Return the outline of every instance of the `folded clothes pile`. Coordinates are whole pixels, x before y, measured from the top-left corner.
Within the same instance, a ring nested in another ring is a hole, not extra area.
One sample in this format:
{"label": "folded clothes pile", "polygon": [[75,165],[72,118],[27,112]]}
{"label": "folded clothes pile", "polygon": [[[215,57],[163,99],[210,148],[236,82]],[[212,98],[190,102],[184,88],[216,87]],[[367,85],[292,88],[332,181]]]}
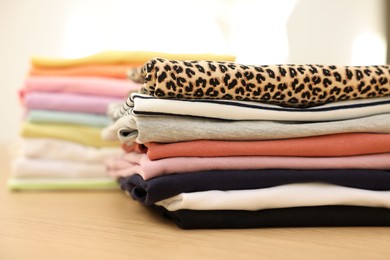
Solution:
{"label": "folded clothes pile", "polygon": [[142,65],[151,58],[157,56],[180,59],[184,57],[203,58],[203,55],[176,54],[136,51],[108,51],[77,59],[32,58],[30,71],[24,82],[24,86],[20,92],[20,100],[25,112],[21,126],[21,138],[16,156],[12,163],[12,171],[8,181],[8,187],[13,190],[104,189],[118,189],[118,185],[115,179],[108,175],[104,161],[110,157],[122,155],[123,151],[119,146],[119,142],[106,141],[101,138],[101,130],[112,122],[106,114],[109,104],[122,103],[130,93],[138,91],[142,85],[129,79],[129,75],[139,71]]}
{"label": "folded clothes pile", "polygon": [[210,228],[243,228],[299,226],[390,226],[390,66],[355,66],[292,65],[254,66],[229,62],[168,60],[163,58],[154,58],[145,63],[136,80],[144,83],[139,92],[130,94],[126,102],[121,105],[110,105],[108,113],[114,122],[103,130],[103,137],[107,140],[119,140],[126,153],[106,161],[110,175],[118,179],[123,191],[134,199],[161,212],[178,226],[185,229]]}

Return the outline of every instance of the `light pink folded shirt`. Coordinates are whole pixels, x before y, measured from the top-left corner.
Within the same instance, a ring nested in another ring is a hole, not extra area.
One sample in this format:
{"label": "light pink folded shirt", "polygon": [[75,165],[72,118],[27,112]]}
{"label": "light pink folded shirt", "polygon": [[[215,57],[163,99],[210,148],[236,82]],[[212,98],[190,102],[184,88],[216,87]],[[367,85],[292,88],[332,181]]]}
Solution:
{"label": "light pink folded shirt", "polygon": [[175,157],[151,161],[146,154],[130,152],[121,156],[110,158],[105,161],[109,176],[117,178],[139,174],[146,180],[155,177],[175,173],[181,173],[197,171],[214,170],[238,170],[261,169],[390,169],[390,153],[367,155],[336,157],[290,157],[268,156],[250,156],[228,157]]}
{"label": "light pink folded shirt", "polygon": [[73,112],[79,112],[99,114],[106,114],[107,108],[109,104],[114,103],[123,102],[123,99],[119,98],[97,96],[91,95],[60,93],[38,92],[32,92],[25,95],[23,100],[22,100],[27,110],[33,109],[46,110],[66,111]]}
{"label": "light pink folded shirt", "polygon": [[71,93],[88,94],[100,96],[115,97],[126,98],[129,93],[140,89],[141,85],[129,80],[119,79],[114,79],[99,77],[57,77],[33,76],[27,78],[25,81],[25,85],[24,92],[27,93],[38,91],[43,92],[52,92]]}

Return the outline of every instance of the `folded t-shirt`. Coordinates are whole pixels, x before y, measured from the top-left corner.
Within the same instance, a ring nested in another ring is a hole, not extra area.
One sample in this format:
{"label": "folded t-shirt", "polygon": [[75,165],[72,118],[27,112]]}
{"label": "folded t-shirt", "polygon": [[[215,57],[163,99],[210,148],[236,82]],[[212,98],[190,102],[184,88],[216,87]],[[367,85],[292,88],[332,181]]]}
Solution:
{"label": "folded t-shirt", "polygon": [[380,207],[390,208],[390,191],[376,191],[364,189],[360,189],[322,183],[296,183],[292,184],[288,184],[266,188],[243,190],[229,190],[225,191],[219,190],[212,190],[184,193],[156,202],[156,205],[162,206],[170,211],[174,211],[182,209],[201,210],[257,210],[273,208],[279,208],[309,206],[342,205]]}
{"label": "folded t-shirt", "polygon": [[182,229],[231,229],[258,228],[301,227],[350,227],[375,226],[386,227],[390,226],[390,209],[377,207],[345,206],[315,206],[311,207],[297,207],[268,209],[256,211],[234,210],[188,210],[168,211],[162,208],[149,208],[156,213],[161,214]]}
{"label": "folded t-shirt", "polygon": [[110,119],[106,115],[88,113],[74,112],[61,111],[51,110],[44,110],[32,109],[27,111],[25,118],[26,122],[37,123],[47,123],[72,124],[89,126],[103,128],[111,123]]}
{"label": "folded t-shirt", "polygon": [[41,57],[36,56],[31,58],[31,62],[34,67],[41,67],[54,68],[69,67],[79,65],[93,64],[94,65],[101,64],[99,65],[108,64],[126,64],[136,66],[142,65],[150,59],[156,57],[161,57],[171,59],[179,59],[177,60],[190,59],[201,60],[203,59],[221,61],[235,61],[235,56],[224,54],[211,54],[203,53],[205,54],[187,53],[189,54],[181,53],[166,53],[162,52],[140,51],[107,50],[79,58],[68,58],[70,59],[63,58]]}
{"label": "folded t-shirt", "polygon": [[242,156],[306,156],[310,157],[339,156],[346,156],[383,153],[390,152],[390,134],[352,133],[337,134],[311,137],[277,140],[253,141],[225,141],[205,140],[171,143],[148,143],[139,145],[140,150],[146,152],[150,160],[174,157],[193,157],[197,156],[202,157]]}
{"label": "folded t-shirt", "polygon": [[20,136],[24,138],[51,138],[58,139],[66,141],[75,142],[83,145],[95,147],[118,147],[120,143],[113,141],[106,141],[101,138],[101,129],[99,128],[87,126],[64,124],[49,124],[43,123],[39,124],[27,122],[25,122],[21,125]]}
{"label": "folded t-shirt", "polygon": [[214,140],[263,140],[282,139],[352,132],[381,133],[390,133],[390,113],[337,121],[313,122],[295,122],[281,121],[247,120],[233,121],[191,117],[169,116],[142,116],[128,115],[121,118],[114,123],[103,129],[102,136],[108,140],[119,140],[123,143],[131,144],[133,142],[141,143],[152,142],[158,142],[167,143],[205,139]]}
{"label": "folded t-shirt", "polygon": [[323,65],[309,64],[291,64],[263,65],[259,66],[232,62],[223,62],[203,60],[169,60],[162,57],[149,60],[143,67],[141,73],[144,79],[142,93],[161,98],[243,100],[271,103],[289,107],[308,107],[337,101],[379,97],[390,95],[390,67],[386,65],[356,66]]}
{"label": "folded t-shirt", "polygon": [[108,177],[104,164],[97,162],[92,163],[90,162],[81,162],[66,160],[58,160],[38,158],[17,157],[12,160],[11,169],[11,176],[19,178],[54,178],[52,179],[59,178],[69,179],[76,178],[93,178]]}
{"label": "folded t-shirt", "polygon": [[148,116],[152,115],[161,116],[185,116],[232,120],[259,120],[282,121],[311,122],[343,120],[368,116],[386,113],[390,113],[390,96],[374,98],[340,101],[308,108],[299,108],[285,107],[257,102],[211,99],[163,99],[142,94],[136,93],[132,93],[125,102],[113,103],[108,107],[108,114],[112,119],[116,120],[126,115],[133,115]]}
{"label": "folded t-shirt", "polygon": [[109,177],[89,178],[22,178],[14,177],[10,176],[7,181],[7,189],[14,191],[44,191],[48,190],[52,191],[65,190],[76,190],[80,191],[89,190],[102,190],[119,191],[118,185],[116,181]]}
{"label": "folded t-shirt", "polygon": [[49,76],[56,77],[60,76],[77,77],[101,77],[119,79],[128,79],[128,72],[141,65],[114,65],[109,64],[99,65],[90,65],[77,65],[69,67],[57,67],[53,68],[49,67],[34,67],[30,68],[29,75],[32,76]]}
{"label": "folded t-shirt", "polygon": [[242,190],[266,188],[286,184],[295,183],[318,182],[369,190],[390,190],[390,171],[372,170],[358,169],[352,170],[348,169],[320,170],[283,170],[269,169],[265,170],[224,170],[192,172],[184,174],[179,173],[156,177],[145,181],[139,174],[121,178],[119,180],[122,190],[130,194],[135,199],[147,205],[149,205],[176,195],[183,193],[212,190]]}
{"label": "folded t-shirt", "polygon": [[25,106],[27,110],[48,110],[63,111],[72,112],[91,113],[95,114],[106,115],[109,104],[122,101],[122,99],[117,97],[110,97],[91,95],[85,95],[72,93],[63,93],[41,92],[31,92],[22,97],[22,101]]}
{"label": "folded t-shirt", "polygon": [[174,157],[156,160],[150,160],[146,154],[141,154],[134,151],[129,151],[124,154],[107,158],[105,162],[107,169],[109,175],[115,178],[121,177],[125,177],[137,174],[141,175],[143,179],[147,180],[155,177],[177,173],[181,174],[184,173],[198,171],[220,170],[281,169],[305,169],[309,170],[318,169],[390,169],[390,153],[352,156],[328,157],[302,157],[280,156],[241,156],[219,157]]}
{"label": "folded t-shirt", "polygon": [[94,77],[80,76],[76,77],[66,76],[31,76],[25,79],[24,89],[25,93],[38,92],[72,93],[110,97],[118,97],[122,99],[126,97],[130,92],[139,90],[141,86],[140,84],[136,84],[129,80],[116,79],[101,77]]}
{"label": "folded t-shirt", "polygon": [[62,139],[44,137],[40,138],[36,137],[37,138],[22,138],[13,144],[12,149],[12,156],[15,158],[19,156],[29,158],[34,158],[54,160],[64,160],[74,162],[83,162],[104,164],[105,160],[123,155],[124,151],[119,147],[95,147],[88,145],[84,145],[76,142],[61,140]]}

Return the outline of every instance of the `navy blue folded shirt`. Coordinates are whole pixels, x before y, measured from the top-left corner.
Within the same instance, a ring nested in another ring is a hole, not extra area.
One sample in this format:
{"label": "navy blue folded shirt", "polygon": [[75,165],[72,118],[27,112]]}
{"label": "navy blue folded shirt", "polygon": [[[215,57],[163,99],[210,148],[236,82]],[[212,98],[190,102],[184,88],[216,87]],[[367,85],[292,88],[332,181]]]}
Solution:
{"label": "navy blue folded shirt", "polygon": [[315,182],[320,182],[349,187],[372,190],[390,190],[390,171],[365,169],[340,169],[306,170],[269,169],[263,170],[221,170],[180,173],[160,176],[145,181],[141,176],[137,174],[132,176],[119,178],[119,182],[122,190],[131,195],[133,199],[137,200],[146,205],[150,205],[156,202],[179,194],[185,192],[191,192],[211,190],[231,190],[256,189],[294,183]]}

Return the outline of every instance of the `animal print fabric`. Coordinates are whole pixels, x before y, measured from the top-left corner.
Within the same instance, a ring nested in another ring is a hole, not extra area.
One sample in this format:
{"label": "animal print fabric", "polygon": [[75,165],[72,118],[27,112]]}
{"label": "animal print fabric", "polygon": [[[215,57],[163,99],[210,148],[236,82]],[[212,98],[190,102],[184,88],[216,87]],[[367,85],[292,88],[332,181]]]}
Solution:
{"label": "animal print fabric", "polygon": [[185,61],[179,60],[171,60],[160,58],[154,58],[147,62],[136,75],[143,84],[140,93],[162,98],[191,99],[213,99],[253,101],[276,104],[282,106],[304,108],[337,101],[379,97],[390,95],[390,65],[352,66],[301,64],[260,65],[261,66],[247,65],[224,61],[190,60]]}

